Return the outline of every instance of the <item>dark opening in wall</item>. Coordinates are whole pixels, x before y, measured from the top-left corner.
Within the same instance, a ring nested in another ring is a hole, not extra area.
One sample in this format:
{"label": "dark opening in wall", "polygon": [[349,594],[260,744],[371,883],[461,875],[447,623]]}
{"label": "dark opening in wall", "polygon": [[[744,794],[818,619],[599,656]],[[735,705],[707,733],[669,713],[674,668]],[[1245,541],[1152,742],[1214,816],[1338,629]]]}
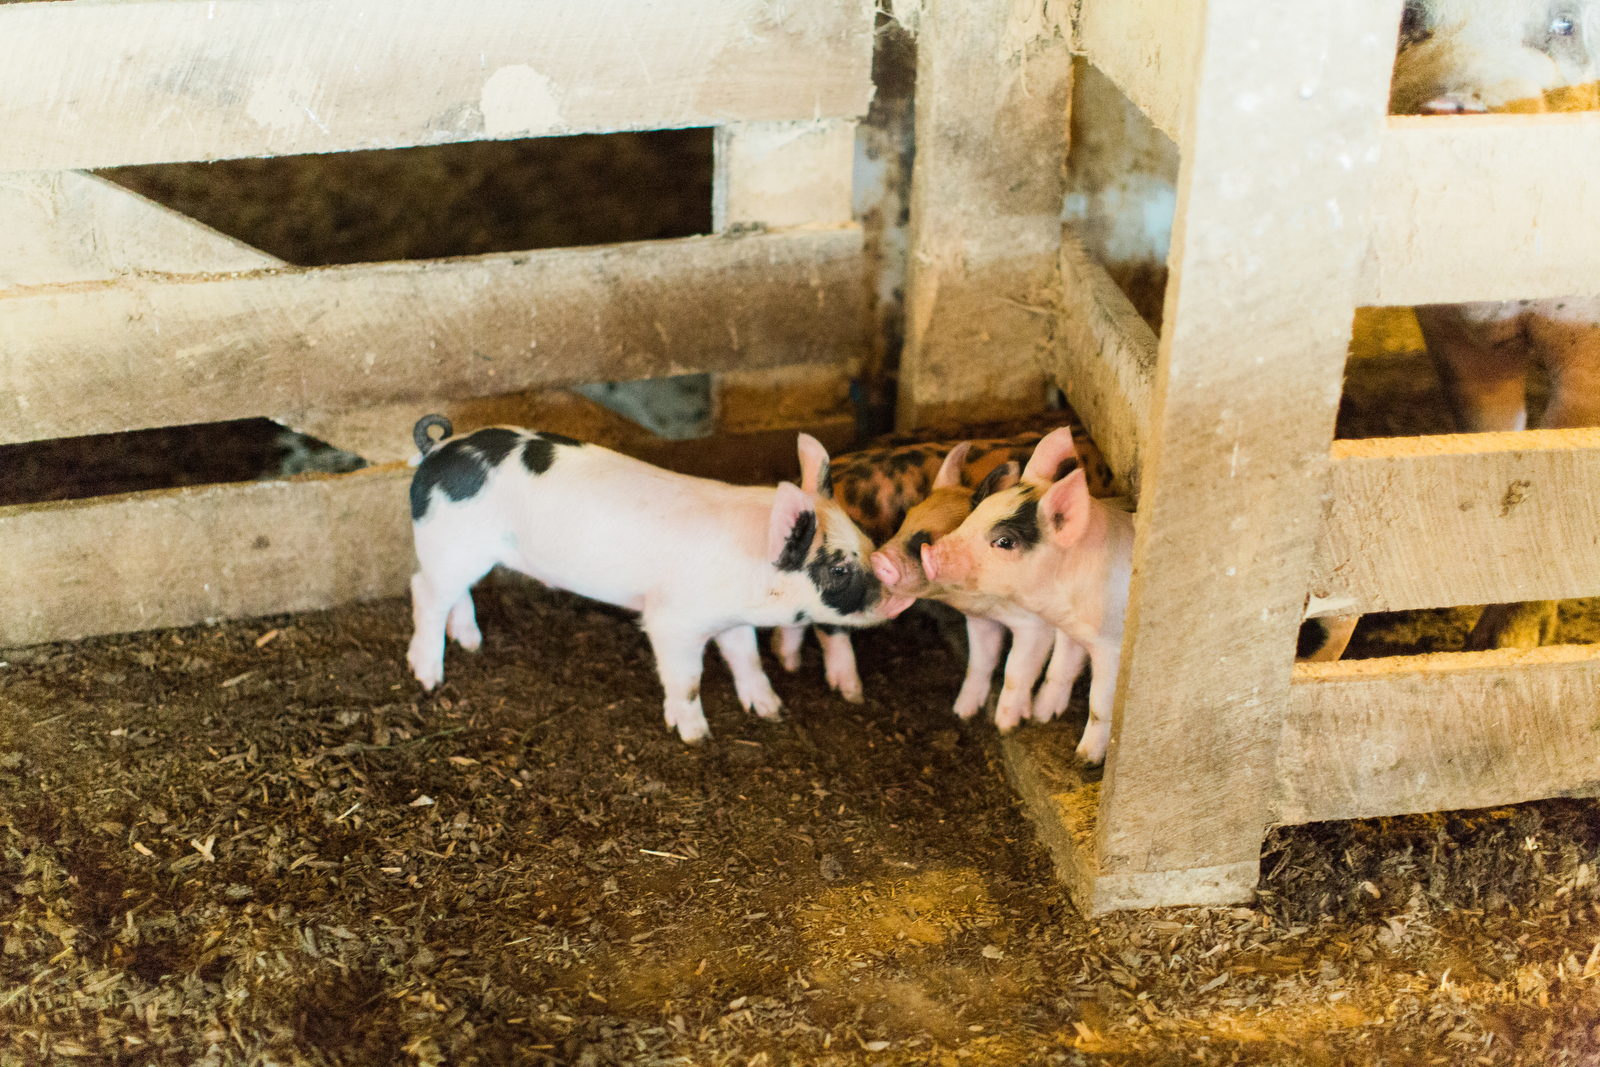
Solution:
{"label": "dark opening in wall", "polygon": [[455,144],[388,150],[114,168],[97,173],[246,243],[298,266],[314,266],[479,254],[681,237],[711,231],[712,129],[688,129]]}

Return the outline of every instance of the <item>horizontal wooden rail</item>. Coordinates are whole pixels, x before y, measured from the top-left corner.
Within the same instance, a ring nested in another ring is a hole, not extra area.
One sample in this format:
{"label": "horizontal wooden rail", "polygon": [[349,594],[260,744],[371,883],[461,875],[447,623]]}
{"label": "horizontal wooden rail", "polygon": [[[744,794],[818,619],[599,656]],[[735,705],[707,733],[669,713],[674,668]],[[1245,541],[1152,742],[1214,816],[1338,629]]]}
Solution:
{"label": "horizontal wooden rail", "polygon": [[1075,47],[1117,84],[1123,93],[1160,129],[1179,144],[1183,144],[1184,108],[1193,91],[1198,50],[1201,42],[1201,18],[1205,5],[1191,0],[1100,0],[1083,4],[1077,19]]}
{"label": "horizontal wooden rail", "polygon": [[1600,275],[1600,112],[1391,118],[1383,140],[1373,205],[1374,229],[1359,302],[1370,305],[1402,305],[1594,295]]}
{"label": "horizontal wooden rail", "polygon": [[302,411],[486,396],[531,388],[727,369],[842,362],[860,356],[868,346],[861,231],[850,226],[428,261],[120,281],[0,291],[0,444],[269,414],[291,418]]}
{"label": "horizontal wooden rail", "polygon": [[0,6],[0,98],[5,101],[5,137],[0,140],[0,170],[80,169],[132,164],[384,148],[484,139],[864,115],[871,98],[872,5],[858,0],[796,4],[678,0],[644,4],[623,0],[456,0],[403,0],[375,7],[342,0],[166,0],[142,3],[36,3]]}
{"label": "horizontal wooden rail", "polygon": [[1142,448],[1149,439],[1149,422],[1158,344],[1158,338],[1104,269],[1091,257],[1071,227],[1063,225],[1060,256],[1061,296],[1057,314],[1053,372],[1057,383],[1098,444],[1125,491],[1137,496]]}
{"label": "horizontal wooden rail", "polygon": [[1503,650],[1297,665],[1278,753],[1273,821],[1286,824],[1492,806],[1555,796],[1600,796],[1600,646],[1555,646],[1532,650]]}
{"label": "horizontal wooden rail", "polygon": [[1329,614],[1394,610],[1600,595],[1600,500],[1590,489],[1600,482],[1600,428],[1334,441],[1330,510],[1314,556],[1310,590]]}
{"label": "horizontal wooden rail", "polygon": [[213,485],[62,503],[0,507],[0,647],[196,623],[204,620],[326,608],[342,602],[403,594],[414,566],[407,499],[411,470],[402,463],[336,476],[305,476],[289,481]]}

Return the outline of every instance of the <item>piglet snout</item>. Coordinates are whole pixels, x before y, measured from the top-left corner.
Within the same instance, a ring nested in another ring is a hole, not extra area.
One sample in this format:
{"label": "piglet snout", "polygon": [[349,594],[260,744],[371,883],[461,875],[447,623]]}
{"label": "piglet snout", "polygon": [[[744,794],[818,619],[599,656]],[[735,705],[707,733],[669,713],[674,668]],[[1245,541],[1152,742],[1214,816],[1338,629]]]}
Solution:
{"label": "piglet snout", "polygon": [[938,570],[932,544],[923,544],[920,551],[924,571],[930,583],[938,580]]}
{"label": "piglet snout", "polygon": [[893,587],[899,585],[901,580],[900,572],[894,561],[884,552],[879,551],[873,553],[870,558],[872,569],[875,575],[888,587]]}

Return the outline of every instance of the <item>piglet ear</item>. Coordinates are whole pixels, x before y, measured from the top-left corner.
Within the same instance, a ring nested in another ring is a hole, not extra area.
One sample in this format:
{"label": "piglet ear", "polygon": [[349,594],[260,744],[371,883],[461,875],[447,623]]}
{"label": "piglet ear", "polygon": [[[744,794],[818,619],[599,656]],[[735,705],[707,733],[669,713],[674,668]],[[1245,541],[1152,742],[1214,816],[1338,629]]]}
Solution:
{"label": "piglet ear", "polygon": [[952,448],[945,458],[932,483],[934,489],[954,487],[961,485],[961,472],[971,445],[971,441],[963,441]]}
{"label": "piglet ear", "polygon": [[798,571],[803,565],[817,528],[817,517],[811,497],[791,483],[779,483],[769,523],[768,557],[779,570]]}
{"label": "piglet ear", "polygon": [[1016,485],[1019,480],[1019,465],[1014,461],[1009,461],[992,469],[975,490],[971,498],[971,507],[975,509],[988,496]]}
{"label": "piglet ear", "polygon": [[1065,476],[1061,468],[1067,460],[1077,461],[1071,427],[1060,427],[1041,439],[1023,471],[1022,480],[1035,484],[1050,485]]}
{"label": "piglet ear", "polygon": [[798,448],[801,470],[801,488],[805,493],[832,498],[832,487],[829,456],[824,447],[818,440],[802,432],[798,437]]}
{"label": "piglet ear", "polygon": [[1040,501],[1039,514],[1046,536],[1062,547],[1069,548],[1081,539],[1087,527],[1091,505],[1084,471],[1080,467],[1053,484]]}

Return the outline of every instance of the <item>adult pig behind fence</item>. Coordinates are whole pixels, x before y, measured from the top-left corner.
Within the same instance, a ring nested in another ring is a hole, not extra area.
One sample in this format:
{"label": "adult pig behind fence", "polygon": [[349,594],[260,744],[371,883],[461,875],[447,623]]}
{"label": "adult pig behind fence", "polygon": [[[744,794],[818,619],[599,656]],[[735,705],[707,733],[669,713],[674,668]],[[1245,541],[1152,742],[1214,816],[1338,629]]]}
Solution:
{"label": "adult pig behind fence", "polygon": [[[705,643],[713,639],[728,664],[741,705],[765,718],[778,718],[782,705],[760,665],[754,628],[821,622],[844,627],[875,625],[910,603],[888,597],[866,563],[872,545],[832,499],[783,483],[775,487],[744,487],[672,473],[617,453],[555,434],[505,427],[486,428],[453,440],[448,419],[428,415],[413,430],[421,456],[411,487],[411,509],[419,569],[412,581],[414,630],[407,661],[426,690],[442,681],[445,634],[471,651],[481,644],[469,587],[499,563],[549,585],[640,612],[665,693],[665,718],[687,743],[710,735],[699,697]],[[825,449],[803,433],[798,440],[803,474],[813,486],[828,463]],[[432,426],[443,428],[439,444],[428,435]]]}
{"label": "adult pig behind fence", "polygon": [[[1391,96],[1392,114],[1447,114],[1596,109],[1598,101],[1596,48],[1600,48],[1600,2],[1589,0],[1408,0],[1405,6]],[[1551,397],[1540,425],[1548,429],[1600,424],[1600,298],[1582,293],[1568,298],[1421,306],[1415,310],[1430,355],[1437,367],[1460,430],[1468,432],[1526,429],[1526,381],[1529,365],[1537,360],[1548,370]],[[1466,648],[1528,647],[1553,640],[1557,605],[1547,602],[1488,606],[1469,637]],[[1593,220],[1571,219],[1573,225],[1593,224]]]}

